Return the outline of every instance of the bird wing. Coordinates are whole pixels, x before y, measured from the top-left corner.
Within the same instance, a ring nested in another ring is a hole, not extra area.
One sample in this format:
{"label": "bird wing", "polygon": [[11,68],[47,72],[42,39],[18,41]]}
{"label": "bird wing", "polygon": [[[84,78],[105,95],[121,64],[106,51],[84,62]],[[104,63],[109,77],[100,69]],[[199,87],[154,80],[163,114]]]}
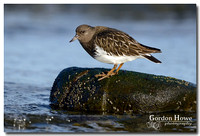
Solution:
{"label": "bird wing", "polygon": [[109,29],[100,32],[94,37],[95,39],[94,41],[96,45],[97,45],[101,48],[109,54],[107,55],[114,55],[121,56],[125,55],[130,56],[135,56],[147,54],[154,53],[156,52],[152,50],[156,48],[147,47],[149,46],[144,46],[139,43],[134,39],[127,34],[121,31],[114,29]]}

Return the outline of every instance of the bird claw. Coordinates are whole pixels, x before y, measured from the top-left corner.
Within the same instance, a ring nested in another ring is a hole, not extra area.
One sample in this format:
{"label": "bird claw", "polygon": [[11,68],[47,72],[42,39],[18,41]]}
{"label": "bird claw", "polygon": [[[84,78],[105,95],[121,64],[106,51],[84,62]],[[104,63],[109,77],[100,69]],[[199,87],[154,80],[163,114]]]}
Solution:
{"label": "bird claw", "polygon": [[104,76],[98,79],[99,82],[100,80],[110,77],[107,75],[105,76]]}
{"label": "bird claw", "polygon": [[99,81],[103,79],[108,78],[110,78],[108,77],[118,74],[114,72],[109,73],[108,71],[108,74],[105,74],[103,71],[102,74],[98,74],[94,76],[97,77],[102,77],[97,80]]}
{"label": "bird claw", "polygon": [[96,78],[99,77],[103,77],[107,75],[103,72],[101,73],[103,74],[96,74],[95,76]]}

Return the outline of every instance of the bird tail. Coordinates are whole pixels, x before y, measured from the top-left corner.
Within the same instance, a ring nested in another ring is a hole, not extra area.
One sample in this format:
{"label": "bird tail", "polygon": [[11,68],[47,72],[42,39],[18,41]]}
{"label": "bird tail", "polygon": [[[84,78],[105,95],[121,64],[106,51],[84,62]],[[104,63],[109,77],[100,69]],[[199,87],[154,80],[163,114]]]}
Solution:
{"label": "bird tail", "polygon": [[156,63],[163,63],[151,55],[144,55],[142,56],[149,60]]}
{"label": "bird tail", "polygon": [[147,46],[140,43],[140,45],[141,45],[147,50],[149,50],[149,53],[161,53],[162,51],[160,49]]}

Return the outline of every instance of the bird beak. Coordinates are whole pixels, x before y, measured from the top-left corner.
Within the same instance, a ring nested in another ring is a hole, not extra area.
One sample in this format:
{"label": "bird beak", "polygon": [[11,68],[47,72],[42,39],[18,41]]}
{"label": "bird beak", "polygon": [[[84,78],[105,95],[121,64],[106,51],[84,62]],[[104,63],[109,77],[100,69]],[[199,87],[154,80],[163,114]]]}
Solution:
{"label": "bird beak", "polygon": [[72,38],[73,39],[68,42],[72,42],[77,39],[78,39],[78,37],[80,36],[76,35]]}

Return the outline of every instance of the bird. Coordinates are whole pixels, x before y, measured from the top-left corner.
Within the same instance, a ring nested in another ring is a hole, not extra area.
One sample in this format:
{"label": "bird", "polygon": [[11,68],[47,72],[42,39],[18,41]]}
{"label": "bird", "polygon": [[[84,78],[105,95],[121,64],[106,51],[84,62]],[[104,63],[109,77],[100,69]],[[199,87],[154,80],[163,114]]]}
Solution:
{"label": "bird", "polygon": [[[73,42],[73,41],[78,39],[79,42],[88,54],[95,59],[101,62],[110,64],[114,64],[114,67],[109,71],[106,74],[103,72],[94,76],[97,77],[99,81],[103,79],[108,78],[114,75],[118,74],[118,72],[122,66],[125,62],[134,60],[140,58],[145,58],[155,63],[162,63],[162,62],[151,55],[151,53],[161,53],[161,50],[157,48],[150,47],[142,44],[136,41],[136,40],[126,33],[117,29],[103,26],[92,26],[85,24],[81,25],[80,25],[76,28],[76,32],[75,36],[68,42]],[[118,64],[120,66],[117,68]]]}

